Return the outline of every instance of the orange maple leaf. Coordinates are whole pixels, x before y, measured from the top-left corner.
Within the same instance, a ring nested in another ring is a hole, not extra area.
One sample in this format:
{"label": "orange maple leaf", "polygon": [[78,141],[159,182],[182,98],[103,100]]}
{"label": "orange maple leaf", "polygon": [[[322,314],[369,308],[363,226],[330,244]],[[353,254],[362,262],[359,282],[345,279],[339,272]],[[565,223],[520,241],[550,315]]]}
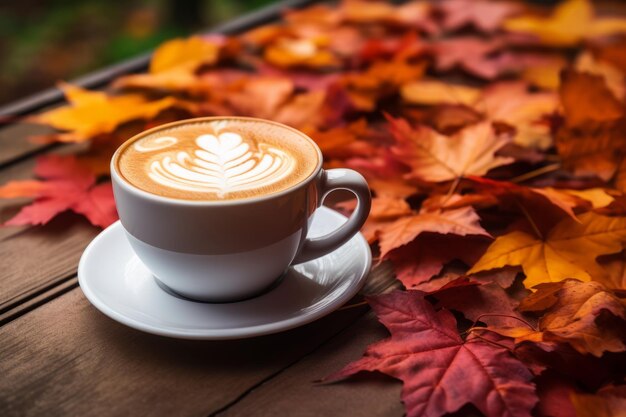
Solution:
{"label": "orange maple leaf", "polygon": [[479,218],[473,208],[469,207],[464,207],[457,209],[450,210],[428,211],[424,210],[416,214],[405,216],[389,224],[385,225],[380,233],[379,246],[380,244],[380,256],[382,260],[392,250],[407,244],[412,241],[422,233],[426,232],[430,232],[442,234],[451,234],[463,236],[470,235],[477,235],[490,236],[490,234],[479,225]]}
{"label": "orange maple leaf", "polygon": [[584,354],[588,353],[600,357],[605,352],[620,352],[626,349],[622,332],[623,326],[606,320],[601,326],[597,321],[603,314],[609,314],[622,320],[626,320],[626,307],[621,300],[605,288],[602,284],[595,282],[582,282],[575,280],[570,279],[556,283],[546,283],[535,286],[536,292],[530,295],[520,303],[519,310],[523,312],[531,312],[541,314],[536,329],[526,327],[494,328],[498,333],[515,338],[516,344],[524,341],[541,342],[561,342],[568,343],[579,352]]}
{"label": "orange maple leaf", "polygon": [[432,129],[421,125],[412,129],[405,120],[388,117],[391,131],[396,140],[396,144],[392,147],[392,151],[399,160],[409,166],[412,170],[406,177],[435,182],[453,180],[468,175],[483,175],[493,168],[511,163],[514,159],[507,157],[495,156],[495,152],[509,142],[509,138],[497,137],[493,131],[490,123],[481,123],[468,127],[451,137],[440,134]]}

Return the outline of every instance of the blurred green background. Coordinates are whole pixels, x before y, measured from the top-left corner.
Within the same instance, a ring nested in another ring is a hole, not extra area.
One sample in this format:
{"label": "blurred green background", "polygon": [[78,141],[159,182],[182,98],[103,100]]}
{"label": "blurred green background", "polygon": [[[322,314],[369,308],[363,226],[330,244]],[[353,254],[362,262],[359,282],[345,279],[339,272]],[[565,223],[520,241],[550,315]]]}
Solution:
{"label": "blurred green background", "polygon": [[0,105],[52,86],[59,80],[67,80],[105,66],[150,50],[168,38],[188,35],[267,4],[272,0],[131,0],[120,1],[99,0],[14,0],[0,2]]}

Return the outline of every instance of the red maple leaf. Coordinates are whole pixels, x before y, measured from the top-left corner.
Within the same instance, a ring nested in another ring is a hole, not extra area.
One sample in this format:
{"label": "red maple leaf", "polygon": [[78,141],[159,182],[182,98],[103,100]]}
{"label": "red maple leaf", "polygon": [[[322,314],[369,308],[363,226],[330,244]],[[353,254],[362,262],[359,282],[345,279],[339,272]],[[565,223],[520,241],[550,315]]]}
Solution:
{"label": "red maple leaf", "polygon": [[0,198],[35,197],[34,202],[22,208],[18,214],[4,224],[9,225],[44,225],[57,215],[67,210],[73,211],[84,216],[95,226],[106,227],[118,219],[117,215],[110,182],[96,185],[96,176],[79,164],[74,156],[49,155],[38,158],[36,163],[35,174],[43,180],[28,180],[12,181],[0,187]]}
{"label": "red maple leaf", "polygon": [[528,416],[537,401],[534,385],[530,381],[532,376],[526,367],[503,347],[477,338],[471,337],[464,341],[458,334],[456,321],[451,313],[445,310],[436,311],[424,297],[425,293],[417,291],[395,292],[367,299],[379,319],[391,331],[391,337],[369,346],[361,359],[348,365],[344,369],[326,378],[331,381],[342,379],[362,371],[379,371],[403,381],[402,397],[408,416],[438,416],[456,411],[467,403],[472,403],[488,417],[505,417]]}

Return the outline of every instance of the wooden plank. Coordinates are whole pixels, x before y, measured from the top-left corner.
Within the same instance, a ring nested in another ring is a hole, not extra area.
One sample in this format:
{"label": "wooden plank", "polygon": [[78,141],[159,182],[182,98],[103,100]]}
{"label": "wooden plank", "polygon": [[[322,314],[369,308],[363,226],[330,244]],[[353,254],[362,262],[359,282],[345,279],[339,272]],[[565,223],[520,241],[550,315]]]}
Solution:
{"label": "wooden plank", "polygon": [[22,232],[10,236],[0,241],[0,313],[4,313],[35,296],[44,289],[53,287],[76,274],[77,264],[84,249],[97,234],[99,230],[73,215],[68,213],[61,216],[45,226],[28,228]]}
{"label": "wooden plank", "polygon": [[33,155],[50,149],[59,145],[44,145],[27,140],[30,136],[50,134],[55,131],[49,127],[31,124],[17,123],[19,124],[11,124],[4,127],[0,128],[0,168],[6,165],[20,161]]}
{"label": "wooden plank", "polygon": [[276,335],[236,341],[207,342],[170,339],[143,333],[126,327],[104,316],[88,303],[79,289],[75,289],[0,328],[0,416],[75,415],[129,415],[138,416],[207,415],[229,404],[251,388],[263,383],[318,347],[364,314],[364,308],[340,311],[306,326]]}
{"label": "wooden plank", "polygon": [[268,381],[253,389],[233,404],[212,415],[233,417],[240,416],[328,416],[332,415],[345,416],[404,416],[404,408],[400,401],[401,384],[383,376],[367,375],[363,378],[335,384],[320,384],[315,382],[337,371],[350,362],[359,358],[367,345],[387,337],[388,333],[377,321],[372,313],[369,313],[318,349]]}

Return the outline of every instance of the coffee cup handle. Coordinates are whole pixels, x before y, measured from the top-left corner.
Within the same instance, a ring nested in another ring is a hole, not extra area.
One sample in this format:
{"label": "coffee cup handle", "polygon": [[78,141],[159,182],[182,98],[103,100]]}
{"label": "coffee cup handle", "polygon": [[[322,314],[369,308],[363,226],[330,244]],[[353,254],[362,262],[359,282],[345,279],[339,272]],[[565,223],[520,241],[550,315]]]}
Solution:
{"label": "coffee cup handle", "polygon": [[338,168],[323,171],[319,189],[320,199],[321,203],[325,197],[333,191],[343,189],[350,191],[357,197],[357,206],[347,222],[334,231],[323,236],[314,238],[306,238],[300,251],[292,263],[293,264],[303,263],[330,253],[345,243],[357,233],[365,222],[369,214],[371,206],[371,194],[367,183],[364,177],[356,171],[349,169]]}

